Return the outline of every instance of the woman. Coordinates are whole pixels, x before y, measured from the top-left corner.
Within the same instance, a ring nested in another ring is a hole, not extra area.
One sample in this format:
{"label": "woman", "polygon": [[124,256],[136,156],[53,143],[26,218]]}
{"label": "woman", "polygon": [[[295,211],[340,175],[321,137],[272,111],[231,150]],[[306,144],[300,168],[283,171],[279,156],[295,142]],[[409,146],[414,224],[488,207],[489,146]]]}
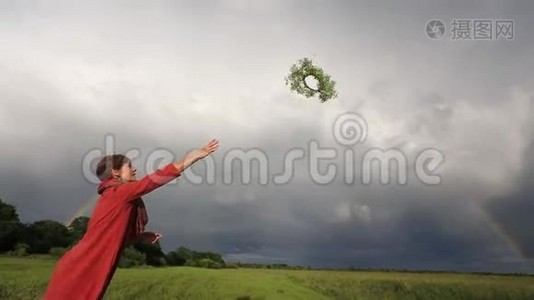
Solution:
{"label": "woman", "polygon": [[104,156],[99,163],[96,172],[100,180],[97,191],[100,196],[89,222],[86,234],[71,250],[64,254],[57,264],[46,291],[44,298],[52,300],[102,299],[114,274],[123,250],[126,245],[137,240],[146,243],[155,243],[162,236],[158,233],[144,232],[144,228],[148,220],[141,197],[180,176],[182,172],[198,160],[206,157],[218,149],[218,141],[214,139],[203,147],[189,152],[183,160],[169,164],[139,180],[135,179],[136,171],[128,158],[120,154]]}

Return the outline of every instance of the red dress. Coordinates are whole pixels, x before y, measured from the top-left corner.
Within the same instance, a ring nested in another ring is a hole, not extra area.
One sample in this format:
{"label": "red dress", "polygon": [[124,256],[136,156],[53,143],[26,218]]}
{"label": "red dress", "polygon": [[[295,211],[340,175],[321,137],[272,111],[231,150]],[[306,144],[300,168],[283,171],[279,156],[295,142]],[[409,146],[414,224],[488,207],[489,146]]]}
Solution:
{"label": "red dress", "polygon": [[144,206],[140,197],[180,176],[181,172],[173,164],[169,164],[137,181],[129,182],[122,182],[112,179],[105,180],[99,184],[98,189],[99,198],[89,222],[86,234],[71,250],[64,254],[57,264],[47,288],[44,299],[51,300],[102,299],[117,267],[124,246],[143,230],[147,221],[146,213],[143,218]]}

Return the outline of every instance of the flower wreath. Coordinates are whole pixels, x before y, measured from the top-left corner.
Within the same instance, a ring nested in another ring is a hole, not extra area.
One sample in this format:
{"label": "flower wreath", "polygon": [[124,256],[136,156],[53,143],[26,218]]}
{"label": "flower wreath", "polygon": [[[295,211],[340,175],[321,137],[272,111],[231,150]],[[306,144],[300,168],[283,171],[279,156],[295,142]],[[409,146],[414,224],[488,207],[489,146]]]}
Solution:
{"label": "flower wreath", "polygon": [[[312,97],[318,94],[322,104],[323,103],[338,96],[335,86],[336,82],[331,80],[331,76],[325,73],[322,68],[313,65],[312,60],[308,58],[304,58],[300,60],[290,68],[290,74],[285,77],[286,85],[290,85],[291,90],[308,98]],[[306,83],[306,79],[310,76],[314,77],[318,81],[317,89],[312,88]]]}

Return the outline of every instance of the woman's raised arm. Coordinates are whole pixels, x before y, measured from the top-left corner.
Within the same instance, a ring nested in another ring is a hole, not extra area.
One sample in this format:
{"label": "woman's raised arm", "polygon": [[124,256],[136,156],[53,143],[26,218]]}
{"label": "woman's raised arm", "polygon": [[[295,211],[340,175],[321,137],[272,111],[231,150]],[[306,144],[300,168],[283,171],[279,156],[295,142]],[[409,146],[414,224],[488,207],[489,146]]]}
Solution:
{"label": "woman's raised arm", "polygon": [[126,198],[126,201],[132,201],[166,184],[176,178],[180,176],[183,171],[192,165],[197,161],[204,158],[218,149],[218,140],[214,139],[202,147],[191,151],[181,160],[167,165],[165,167],[161,168],[137,181],[129,182],[122,185],[119,188]]}

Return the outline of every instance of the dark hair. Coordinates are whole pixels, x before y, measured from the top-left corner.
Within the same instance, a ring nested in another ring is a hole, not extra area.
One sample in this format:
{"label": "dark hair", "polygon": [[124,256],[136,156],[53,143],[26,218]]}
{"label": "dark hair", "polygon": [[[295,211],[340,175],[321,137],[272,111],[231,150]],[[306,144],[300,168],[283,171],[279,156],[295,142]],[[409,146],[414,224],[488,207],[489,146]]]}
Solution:
{"label": "dark hair", "polygon": [[112,155],[107,155],[103,157],[98,164],[96,170],[96,174],[99,179],[103,181],[111,177],[111,170],[114,169],[116,170],[121,169],[124,164],[130,163],[130,159],[124,155],[120,154],[116,154]]}

